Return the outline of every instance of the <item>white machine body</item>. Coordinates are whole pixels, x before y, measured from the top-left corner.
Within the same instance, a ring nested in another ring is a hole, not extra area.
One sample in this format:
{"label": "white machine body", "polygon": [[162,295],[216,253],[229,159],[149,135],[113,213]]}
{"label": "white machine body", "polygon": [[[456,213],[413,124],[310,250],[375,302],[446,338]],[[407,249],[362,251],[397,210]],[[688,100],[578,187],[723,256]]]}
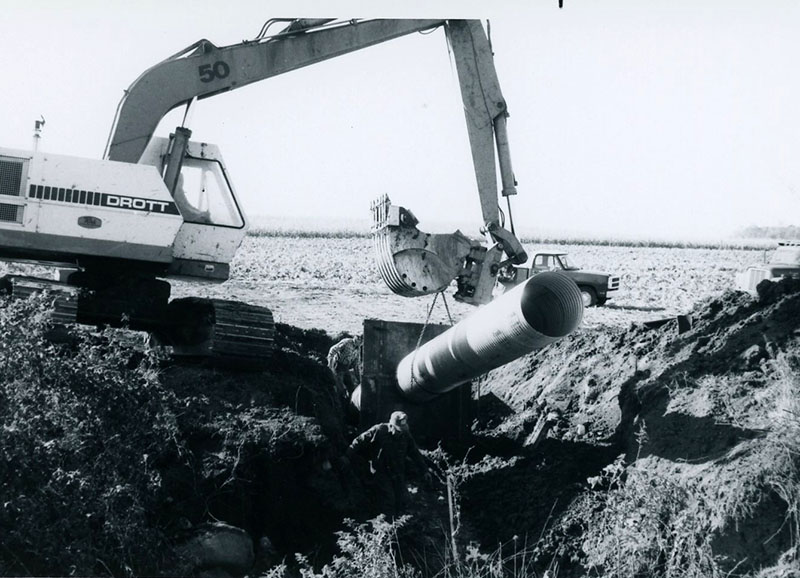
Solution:
{"label": "white machine body", "polygon": [[217,146],[191,142],[181,174],[184,192],[182,198],[173,198],[162,179],[162,162],[170,140],[155,137],[140,164],[0,148],[0,233],[1,259],[26,260],[64,265],[78,265],[84,258],[126,260],[163,266],[163,277],[188,277],[223,282],[227,277],[229,264],[246,233],[247,224],[234,193]]}

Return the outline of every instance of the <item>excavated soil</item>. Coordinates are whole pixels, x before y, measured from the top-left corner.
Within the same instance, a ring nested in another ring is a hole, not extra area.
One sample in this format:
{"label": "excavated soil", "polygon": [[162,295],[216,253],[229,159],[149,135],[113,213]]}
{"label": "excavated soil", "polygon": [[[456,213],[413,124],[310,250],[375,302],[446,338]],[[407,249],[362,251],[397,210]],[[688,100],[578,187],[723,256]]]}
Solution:
{"label": "excavated soil", "polygon": [[[628,327],[588,327],[553,345],[489,373],[473,384],[475,413],[470,451],[448,456],[457,480],[461,522],[458,539],[492,552],[499,545],[526,545],[539,573],[557,569],[557,576],[612,575],[594,534],[609,527],[600,504],[612,504],[602,495],[618,496],[625,479],[648,479],[655,487],[690,488],[688,494],[702,500],[703,543],[723,572],[742,574],[797,565],[797,502],[778,477],[800,468],[797,451],[778,472],[777,459],[800,420],[781,422],[798,409],[786,392],[793,392],[800,360],[800,279],[760,285],[758,298],[730,291],[700,303],[691,312],[692,328],[679,334],[677,320],[655,328],[636,323]],[[256,545],[254,576],[276,562],[303,552],[318,568],[335,554],[335,536],[347,518],[362,520],[375,515],[364,492],[340,469],[340,458],[357,430],[352,416],[332,394],[333,383],[324,358],[338,336],[278,324],[278,347],[266,370],[246,371],[173,363],[162,368],[160,380],[175,396],[182,449],[159,456],[156,464],[163,480],[153,523],[176,543],[204,524],[220,521],[244,529]],[[412,478],[415,488],[409,512],[411,519],[398,536],[405,560],[435,570],[440,562],[450,523],[446,489],[441,482],[426,485]],[[623,504],[622,511],[639,512],[642,504]]]}
{"label": "excavated soil", "polygon": [[[347,519],[362,522],[379,514],[364,487],[340,463],[350,441],[357,435],[357,417],[333,395],[334,383],[326,362],[327,351],[338,339],[323,332],[278,324],[276,351],[265,370],[242,371],[202,365],[170,364],[162,372],[161,380],[178,397],[178,405],[185,407],[178,422],[185,441],[185,455],[164,455],[159,466],[163,469],[164,489],[163,508],[156,515],[178,543],[211,522],[222,522],[245,530],[254,542],[258,572],[283,559],[291,564],[298,552],[319,568],[334,556],[336,532],[343,530]],[[404,544],[419,552],[439,541],[446,514],[441,493],[417,482],[411,520],[402,530]]]}
{"label": "excavated soil", "polygon": [[[576,532],[587,528],[567,521],[576,514],[575,506],[592,490],[591,484],[619,459],[626,467],[681,485],[694,485],[710,501],[708,511],[717,511],[720,519],[708,527],[713,531],[712,552],[724,570],[745,573],[782,563],[797,545],[797,537],[792,535],[793,506],[763,482],[773,467],[766,437],[776,418],[775,405],[786,382],[796,379],[800,312],[800,280],[760,285],[758,298],[730,291],[699,304],[692,312],[693,327],[679,334],[677,320],[656,329],[633,323],[628,329],[585,329],[545,350],[509,364],[480,379],[480,399],[487,401],[475,442],[488,453],[512,457],[502,468],[472,477],[465,486],[465,512],[479,541],[486,544],[506,542],[521,534],[538,542],[542,563],[560,565],[560,576],[587,571],[574,562],[588,546]],[[534,439],[535,426],[546,414],[555,420],[545,439]],[[749,493],[750,507],[729,508],[737,493]],[[756,479],[749,488],[741,487],[748,472]]]}
{"label": "excavated soil", "polygon": [[[489,373],[474,384],[475,418],[471,451],[449,458],[467,465],[459,486],[461,526],[459,539],[492,550],[499,544],[531,545],[540,570],[558,568],[560,577],[588,573],[582,507],[596,480],[615,463],[682,484],[697,483],[703,492],[720,500],[711,546],[724,571],[751,572],[777,564],[796,544],[787,523],[787,503],[765,485],[742,489],[737,484],[744,469],[750,468],[770,425],[778,359],[796,359],[800,329],[800,281],[792,280],[764,285],[758,298],[730,291],[704,302],[691,311],[692,329],[679,334],[677,320],[654,329],[638,323],[626,328],[585,328],[558,343]],[[302,552],[321,565],[335,553],[334,537],[346,518],[364,519],[377,513],[366,506],[368,497],[339,470],[339,457],[357,431],[351,417],[331,394],[332,384],[324,356],[335,339],[325,333],[280,325],[278,350],[267,371],[239,372],[196,366],[174,366],[165,370],[162,379],[186,407],[180,422],[188,443],[189,456],[164,458],[165,499],[159,517],[176,534],[214,519],[245,529],[257,545],[267,537],[273,561]],[[445,486],[416,484],[410,523],[399,535],[406,557],[435,568],[449,523]],[[736,492],[746,493],[752,508],[725,510]]]}
{"label": "excavated soil", "polygon": [[[723,570],[746,573],[780,564],[797,544],[790,530],[788,502],[766,484],[741,488],[742,471],[757,468],[758,444],[767,438],[782,360],[789,368],[797,360],[800,311],[800,281],[763,285],[758,298],[730,291],[697,305],[691,313],[692,329],[679,334],[677,320],[655,328],[636,323],[627,328],[586,328],[558,343],[487,374],[473,385],[476,418],[470,452],[449,457],[468,466],[460,484],[461,540],[492,550],[500,544],[530,545],[540,570],[558,568],[559,576],[584,575],[588,570],[580,508],[600,478],[616,464],[684,485],[690,482],[720,501],[715,522],[710,525],[712,552]],[[200,462],[225,449],[217,426],[223,415],[240,420],[251,408],[270,408],[270,419],[285,419],[304,431],[302,443],[289,437],[270,441],[268,449],[245,444],[233,484],[213,483],[203,490],[187,470],[174,472],[173,493],[187,497],[173,500],[176,510],[193,512],[192,524],[215,518],[246,529],[256,540],[266,535],[281,555],[310,551],[321,564],[333,553],[332,536],[346,517],[362,519],[373,513],[364,508],[365,498],[340,475],[336,460],[357,430],[328,394],[331,380],[324,366],[324,355],[333,340],[327,334],[281,326],[282,346],[270,371],[237,375],[200,368],[167,371],[165,381],[188,400],[201,394],[214,402],[186,418],[196,430],[193,438]],[[399,537],[407,556],[434,567],[448,525],[448,513],[444,486],[418,486],[410,511],[413,522]],[[747,494],[748,508],[728,507],[741,494]]]}

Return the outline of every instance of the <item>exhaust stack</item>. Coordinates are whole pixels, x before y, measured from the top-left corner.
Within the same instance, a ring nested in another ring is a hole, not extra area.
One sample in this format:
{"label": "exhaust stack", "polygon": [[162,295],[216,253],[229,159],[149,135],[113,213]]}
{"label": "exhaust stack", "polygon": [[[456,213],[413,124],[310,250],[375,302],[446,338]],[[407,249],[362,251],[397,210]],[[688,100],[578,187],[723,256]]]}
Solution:
{"label": "exhaust stack", "polygon": [[442,334],[429,341],[403,358],[397,366],[397,383],[401,392],[410,401],[423,402],[449,391],[476,377],[567,336],[579,326],[584,314],[580,291],[573,281],[558,273],[545,272],[535,276],[483,307]]}

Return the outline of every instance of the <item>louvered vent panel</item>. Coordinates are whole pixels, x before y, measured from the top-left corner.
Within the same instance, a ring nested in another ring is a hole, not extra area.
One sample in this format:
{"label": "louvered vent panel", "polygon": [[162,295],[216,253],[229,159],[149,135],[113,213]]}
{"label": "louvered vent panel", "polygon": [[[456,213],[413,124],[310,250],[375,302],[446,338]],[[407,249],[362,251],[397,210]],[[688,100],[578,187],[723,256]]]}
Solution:
{"label": "louvered vent panel", "polygon": [[19,196],[20,192],[23,165],[22,161],[18,161],[2,159],[0,162],[0,195]]}
{"label": "louvered vent panel", "polygon": [[24,205],[15,205],[0,203],[0,222],[5,222],[22,223],[22,218],[24,209]]}

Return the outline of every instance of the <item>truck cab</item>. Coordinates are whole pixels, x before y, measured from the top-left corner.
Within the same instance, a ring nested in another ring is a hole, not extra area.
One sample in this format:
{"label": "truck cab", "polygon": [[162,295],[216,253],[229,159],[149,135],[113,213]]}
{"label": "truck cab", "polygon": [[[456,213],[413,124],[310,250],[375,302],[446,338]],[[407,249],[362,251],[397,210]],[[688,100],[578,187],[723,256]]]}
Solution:
{"label": "truck cab", "polygon": [[573,266],[566,253],[536,253],[532,260],[532,271],[535,273],[546,271],[577,271],[580,267]]}
{"label": "truck cab", "polygon": [[573,263],[566,252],[537,252],[524,267],[514,267],[503,274],[500,279],[502,286],[509,287],[518,284],[530,277],[546,271],[555,271],[567,276],[575,282],[580,290],[584,306],[604,305],[610,297],[609,293],[619,290],[620,284],[620,276],[603,273],[585,271]]}
{"label": "truck cab", "polygon": [[758,284],[765,280],[776,281],[785,277],[800,277],[800,240],[779,242],[770,259],[762,264],[751,266],[736,275],[735,286],[739,290],[755,294]]}

